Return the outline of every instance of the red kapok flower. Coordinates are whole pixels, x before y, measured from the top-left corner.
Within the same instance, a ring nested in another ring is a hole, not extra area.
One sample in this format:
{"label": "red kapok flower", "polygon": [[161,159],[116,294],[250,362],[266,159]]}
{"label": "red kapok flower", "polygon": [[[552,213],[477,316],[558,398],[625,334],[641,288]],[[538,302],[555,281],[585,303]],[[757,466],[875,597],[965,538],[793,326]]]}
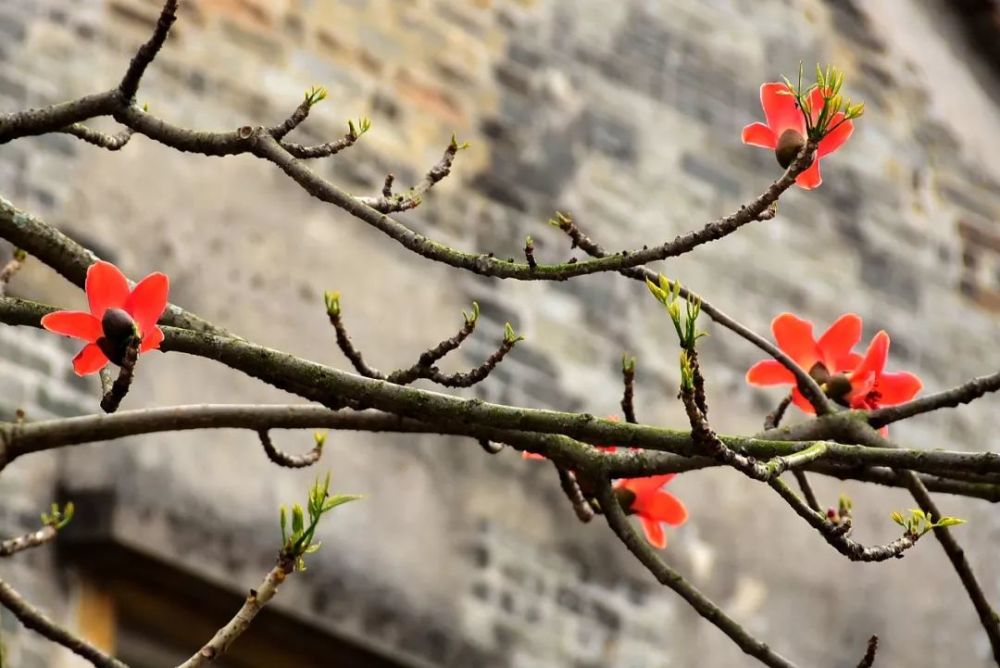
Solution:
{"label": "red kapok flower", "polygon": [[646,537],[650,544],[659,549],[665,548],[667,543],[662,523],[677,527],[685,523],[688,517],[687,510],[681,501],[661,488],[672,480],[677,474],[665,474],[652,476],[619,480],[615,485],[616,495],[627,513],[638,515]]}
{"label": "red kapok flower", "polygon": [[165,336],[156,324],[166,307],[169,281],[166,275],[156,272],[148,275],[130,290],[127,279],[115,265],[100,260],[88,268],[85,286],[91,312],[59,311],[44,316],[41,321],[42,326],[52,332],[84,340],[88,343],[73,360],[74,371],[81,376],[100,371],[110,361],[120,364],[129,340],[134,335],[140,338],[139,352],[145,352],[158,348]]}
{"label": "red kapok flower", "polygon": [[[922,381],[914,374],[907,372],[884,372],[890,343],[889,335],[884,331],[880,331],[873,338],[864,357],[857,366],[849,375],[850,389],[842,399],[850,408],[871,410],[884,406],[896,405],[911,400],[922,388]],[[887,433],[887,428],[882,427],[882,434]]]}
{"label": "red kapok flower", "polygon": [[[760,91],[761,102],[767,123],[756,122],[746,126],[742,132],[743,143],[775,150],[780,165],[787,168],[806,141],[806,127],[805,118],[789,88],[785,83],[774,82],[762,84]],[[821,159],[839,149],[853,133],[853,121],[844,119],[844,112],[836,112],[827,125],[831,130],[818,142],[816,155],[811,165],[796,177],[796,184],[805,189],[812,189],[820,185],[822,181],[819,164]],[[823,92],[815,87],[810,94],[810,101],[813,123],[815,123],[824,105]]]}
{"label": "red kapok flower", "polygon": [[[822,385],[829,383],[832,379],[853,370],[863,359],[851,350],[861,340],[862,320],[858,315],[849,313],[838,318],[817,341],[813,335],[813,324],[790,313],[781,313],[772,322],[772,331],[778,347]],[[792,401],[807,413],[815,413],[814,408],[798,389],[795,377],[786,367],[775,359],[760,361],[749,369],[746,375],[747,382],[756,386],[792,385]]]}

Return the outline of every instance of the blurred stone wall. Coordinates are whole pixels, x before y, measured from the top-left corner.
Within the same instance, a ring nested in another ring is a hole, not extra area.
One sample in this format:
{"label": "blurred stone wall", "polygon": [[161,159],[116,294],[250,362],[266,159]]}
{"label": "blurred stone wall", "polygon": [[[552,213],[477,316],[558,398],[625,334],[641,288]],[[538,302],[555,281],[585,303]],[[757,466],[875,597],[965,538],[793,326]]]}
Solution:
{"label": "blurred stone wall", "polygon": [[[770,0],[186,0],[176,30],[142,83],[140,100],[171,121],[205,130],[281,121],[314,83],[330,90],[298,136],[308,142],[342,135],[347,119],[370,116],[375,127],[357,146],[314,167],[358,194],[375,194],[389,170],[407,185],[438,159],[452,134],[472,144],[421,208],[400,217],[418,230],[463,249],[515,256],[530,233],[540,260],[566,259],[567,243],[544,222],[556,209],[572,212],[587,231],[612,249],[659,243],[739,207],[780,173],[771,155],[739,143],[740,127],[761,117],[757,86],[819,59],[845,68],[850,94],[867,102],[867,112],[847,147],[823,162],[824,184],[815,192],[788,192],[777,215],[661,268],[759,331],[786,309],[825,325],[847,310],[865,316],[867,338],[883,327],[892,334],[892,367],[917,371],[932,392],[996,369],[1000,271],[1000,118],[992,74],[939,3]],[[119,154],[54,134],[0,146],[0,193],[117,262],[134,278],[159,269],[172,277],[172,300],[261,343],[345,368],[322,310],[323,290],[341,290],[347,325],[373,365],[392,369],[456,330],[472,299],[483,305],[483,324],[449,369],[476,364],[493,349],[507,320],[528,339],[474,394],[488,400],[609,415],[618,409],[621,353],[639,356],[638,411],[641,420],[682,427],[670,325],[640,284],[612,275],[548,284],[487,280],[419,259],[347,215],[313,200],[274,168],[247,157],[221,159],[181,155],[138,136]],[[630,667],[754,665],[740,651],[637,566],[601,525],[576,524],[550,467],[506,453],[491,458],[463,439],[332,434],[323,467],[332,467],[338,489],[367,496],[335,514],[307,573],[289,582],[276,605],[343,637],[368,641],[416,666]],[[692,521],[671,533],[666,558],[753,632],[801,665],[855,666],[869,633],[881,635],[885,665],[987,666],[988,644],[940,548],[930,538],[898,563],[854,565],[835,554],[768,492],[729,471],[682,475],[670,486],[689,506]],[[28,528],[59,488],[78,499],[105,498],[103,530],[119,541],[240,592],[258,581],[276,549],[276,505],[300,498],[313,474],[272,467],[250,433],[189,433],[78,448],[17,461],[0,478],[4,535]],[[0,110],[45,104],[112,86],[155,20],[159,0],[0,0]],[[71,345],[44,333],[1,328],[0,403],[36,419],[97,411],[97,382],[70,374]],[[206,362],[178,355],[145,356],[125,408],[199,402],[288,401],[287,396]],[[753,431],[781,395],[748,389],[742,376],[759,351],[712,326],[702,352],[715,424],[722,431]],[[998,450],[996,400],[894,426],[892,435],[912,446]],[[73,625],[76,576],[44,549],[0,563],[0,574]],[[957,530],[991,600],[1000,603],[999,520],[990,504],[943,498],[944,509],[971,522]],[[897,533],[887,514],[913,505],[903,493],[819,480],[823,501],[845,490],[855,498],[858,541],[882,543]],[[60,305],[83,305],[83,296],[51,271],[30,262],[11,291]],[[72,665],[5,616],[1,627],[16,666]],[[306,449],[308,434],[281,434],[279,447]]]}

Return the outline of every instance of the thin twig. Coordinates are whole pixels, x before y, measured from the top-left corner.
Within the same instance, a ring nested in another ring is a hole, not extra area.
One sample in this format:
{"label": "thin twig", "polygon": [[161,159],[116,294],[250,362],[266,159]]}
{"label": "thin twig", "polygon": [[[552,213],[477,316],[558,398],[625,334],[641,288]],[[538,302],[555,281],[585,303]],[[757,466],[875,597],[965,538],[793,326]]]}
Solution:
{"label": "thin twig", "polygon": [[822,513],[822,508],[808,479],[804,471],[800,469],[793,469],[793,474],[809,508],[818,513]]}
{"label": "thin twig", "polygon": [[[423,378],[445,387],[469,387],[485,380],[496,367],[516,345],[518,339],[505,338],[494,352],[480,365],[467,372],[460,372],[452,374],[442,373],[436,366],[426,367],[421,367],[416,378]],[[393,382],[393,375],[388,376],[389,382]]]}
{"label": "thin twig", "polygon": [[575,513],[580,521],[585,523],[590,522],[594,515],[594,512],[586,498],[574,473],[570,470],[564,468],[556,464],[555,467],[557,471],[561,488],[572,506]]}
{"label": "thin twig", "polygon": [[282,148],[297,159],[315,159],[329,157],[333,156],[355,144],[360,136],[357,132],[348,131],[342,138],[336,140],[315,145],[304,145],[295,143],[285,142],[281,143]]}
{"label": "thin twig", "polygon": [[129,141],[133,134],[133,129],[127,128],[115,134],[109,134],[94,130],[80,123],[75,123],[60,130],[61,133],[69,134],[95,146],[106,149],[110,151],[117,151],[123,148]]}
{"label": "thin twig", "polygon": [[[988,601],[962,549],[948,527],[937,526],[933,529],[934,533],[959,577],[971,600],[989,640],[995,662],[1000,666],[1000,618]],[[911,471],[900,471],[898,474],[905,483],[921,510],[936,518],[943,517],[921,480]]]}
{"label": "thin twig", "polygon": [[7,557],[24,550],[29,549],[43,545],[55,539],[58,533],[58,529],[51,524],[47,524],[41,528],[23,535],[0,542],[0,557]]}
{"label": "thin twig", "polygon": [[442,157],[435,165],[431,167],[420,182],[405,193],[397,194],[392,194],[392,180],[388,177],[379,197],[356,198],[356,201],[382,214],[405,211],[415,208],[421,204],[424,195],[438,183],[450,174],[453,162],[459,150],[466,147],[465,143],[460,145],[453,136]]}
{"label": "thin twig", "polygon": [[867,547],[850,539],[848,535],[852,527],[850,517],[837,524],[831,523],[823,513],[815,511],[799,498],[792,489],[779,479],[773,479],[768,483],[793,509],[801,517],[817,530],[824,539],[839,552],[852,561],[869,562],[879,562],[894,558],[901,558],[904,552],[914,546],[919,538],[919,535],[907,532],[902,537],[884,545]]}
{"label": "thin twig", "polygon": [[134,375],[134,371],[138,356],[140,341],[138,337],[132,337],[126,347],[119,373],[110,388],[104,391],[100,406],[107,413],[113,413],[117,410],[130,388]]}
{"label": "thin twig", "polygon": [[868,642],[866,652],[862,659],[856,668],[873,668],[874,662],[878,648],[878,636],[872,635]]}
{"label": "thin twig", "polygon": [[319,461],[323,451],[324,439],[317,437],[314,447],[308,452],[302,455],[292,455],[275,447],[270,436],[269,430],[263,429],[258,431],[258,435],[264,450],[270,460],[280,466],[288,468],[304,468],[312,465]]}
{"label": "thin twig", "polygon": [[121,98],[127,102],[132,100],[136,95],[140,81],[146,69],[150,65],[165,42],[171,27],[176,19],[176,13],[178,6],[178,0],[167,0],[162,9],[153,33],[149,40],[141,46],[132,60],[118,88]]}
{"label": "thin twig", "polygon": [[358,373],[365,377],[380,380],[385,380],[385,374],[366,363],[361,352],[355,347],[342,321],[342,312],[338,309],[328,311],[328,316],[330,323],[334,327],[338,346]]}
{"label": "thin twig", "polygon": [[[818,415],[829,414],[832,410],[830,403],[816,381],[793,360],[774,344],[726,314],[684,286],[677,286],[681,297],[689,301],[695,300],[701,303],[701,311],[709,316],[712,320],[753,344],[770,355],[788,369],[796,378],[799,388],[817,411]],[[578,247],[589,255],[595,258],[613,257],[590,237],[583,233],[576,222],[568,216],[562,216],[557,221],[560,227],[570,238],[573,247]],[[659,277],[657,273],[643,266],[618,269],[621,275],[643,282],[650,281],[657,284]],[[671,282],[670,285],[673,290],[675,283]]]}
{"label": "thin twig", "polygon": [[426,372],[449,353],[459,348],[464,341],[474,332],[478,321],[479,308],[478,303],[473,302],[471,315],[464,313],[464,323],[462,328],[453,336],[442,341],[432,348],[422,353],[416,362],[409,368],[395,371],[389,374],[387,379],[391,382],[398,384],[408,384],[419,378],[426,377]]}
{"label": "thin twig", "polygon": [[[822,509],[805,472],[800,469],[794,469],[793,474],[802,492],[809,507],[817,513],[821,513]],[[785,396],[774,410],[766,416],[764,423],[764,430],[776,429],[780,424],[786,411],[792,400],[792,395],[790,394]]]}
{"label": "thin twig", "polygon": [[[945,552],[973,604],[991,646],[994,659],[1000,666],[1000,617],[987,600],[980,584],[975,576],[962,548],[954,537],[949,527],[937,525],[932,531]],[[836,435],[855,442],[898,451],[897,445],[883,437],[872,427],[864,423],[853,421],[842,423],[842,433]],[[943,517],[930,495],[924,483],[913,470],[898,470],[897,475],[910,492],[920,509],[925,513],[936,518]],[[899,467],[909,469],[916,467]]]}
{"label": "thin twig", "polygon": [[331,297],[331,302],[328,306],[328,317],[335,330],[338,346],[358,373],[367,378],[386,381],[396,385],[407,385],[419,379],[425,379],[445,387],[469,387],[485,380],[522,338],[514,335],[509,325],[505,327],[504,337],[497,349],[482,364],[467,372],[445,374],[434,364],[444,356],[458,348],[475,329],[478,318],[478,304],[474,303],[472,315],[465,314],[465,323],[459,332],[421,354],[416,363],[409,367],[397,370],[387,374],[369,365],[360,351],[354,345],[343,323],[339,297]]}
{"label": "thin twig", "polygon": [[897,405],[878,409],[868,413],[868,423],[875,428],[879,428],[888,424],[942,408],[951,408],[974,401],[988,393],[1000,391],[1000,372],[991,375],[976,378],[954,388]]}
{"label": "thin twig", "polygon": [[271,127],[267,131],[276,139],[280,141],[289,133],[307,119],[311,110],[313,103],[308,94],[305,99],[298,105],[291,115],[287,118],[279,125]]}
{"label": "thin twig", "polygon": [[279,587],[294,570],[294,561],[283,557],[271,570],[257,589],[251,589],[243,605],[233,618],[224,626],[196,653],[186,661],[177,668],[201,668],[221,657],[236,639],[245,632],[262,608],[275,596]]}
{"label": "thin twig", "polygon": [[764,428],[765,430],[777,428],[780,424],[783,417],[792,400],[792,395],[790,394],[783,398],[776,408],[766,416],[764,423]]}
{"label": "thin twig", "polygon": [[718,628],[745,652],[771,668],[794,668],[794,664],[775,652],[765,643],[755,638],[738,623],[726,615],[724,611],[660,559],[657,553],[642,539],[631,525],[615,497],[610,485],[605,482],[597,488],[597,497],[609,527],[656,579],[682,597],[700,615]]}
{"label": "thin twig", "polygon": [[22,267],[27,257],[27,253],[23,250],[19,248],[14,248],[12,257],[0,271],[0,297],[5,296],[7,287],[10,281],[13,277]]}
{"label": "thin twig", "polygon": [[634,406],[634,388],[636,364],[636,358],[625,354],[622,359],[623,396],[621,402],[621,406],[626,423],[635,424],[637,421]]}
{"label": "thin twig", "polygon": [[538,266],[534,254],[535,249],[532,237],[530,235],[526,237],[524,249],[523,249],[526,261],[529,267],[533,269]]}
{"label": "thin twig", "polygon": [[26,627],[35,631],[44,637],[66,648],[87,660],[98,668],[129,668],[125,664],[71,633],[33,606],[6,582],[0,579],[0,604],[6,608]]}

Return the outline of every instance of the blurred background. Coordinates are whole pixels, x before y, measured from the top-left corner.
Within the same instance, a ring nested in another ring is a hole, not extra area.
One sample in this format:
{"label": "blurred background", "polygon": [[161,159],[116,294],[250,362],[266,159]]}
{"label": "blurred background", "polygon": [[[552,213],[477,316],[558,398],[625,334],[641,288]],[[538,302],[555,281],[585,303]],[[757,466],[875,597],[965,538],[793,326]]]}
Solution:
{"label": "blurred background", "polygon": [[[545,223],[555,210],[570,211],[586,232],[613,250],[659,243],[733,210],[762,191],[780,172],[771,153],[740,144],[740,128],[761,119],[758,85],[823,61],[847,71],[846,93],[868,105],[851,141],[824,162],[821,188],[786,193],[777,216],[657,268],[762,333],[780,311],[792,311],[824,327],[845,311],[865,317],[865,342],[881,328],[892,334],[890,369],[916,371],[932,393],[996,369],[1000,270],[1000,3],[979,0],[185,0],[172,36],[144,79],[138,99],[172,122],[207,131],[280,122],[313,84],[330,91],[295,137],[306,144],[340,137],[348,120],[369,115],[374,127],[355,147],[312,166],[360,196],[377,194],[387,171],[411,185],[439,158],[452,134],[472,144],[421,207],[399,217],[417,230],[465,250],[517,257],[529,233],[540,261],[563,261],[571,251],[564,237]],[[673,327],[642,285],[612,274],[547,284],[489,280],[420,259],[341,211],[313,200],[273,167],[249,157],[219,159],[180,154],[137,135],[121,153],[106,152],[60,134],[0,146],[0,194],[86,244],[135,279],[157,269],[171,276],[171,300],[259,343],[347,369],[325,316],[323,290],[341,290],[345,323],[370,363],[385,370],[410,364],[421,351],[457,331],[472,300],[483,306],[479,330],[445,368],[474,367],[494,349],[506,320],[528,339],[472,395],[492,401],[608,415],[619,412],[621,355],[638,356],[637,409],[639,420],[682,428]],[[336,491],[364,494],[365,500],[337,510],[323,529],[324,544],[226,659],[226,667],[659,667],[756,665],[634,562],[601,522],[578,524],[550,466],[507,452],[488,457],[469,439],[332,433],[318,471],[332,470]],[[292,472],[271,465],[253,433],[203,432],[153,436],[32,456],[10,466],[0,479],[0,527],[5,537],[30,529],[53,498],[75,500],[79,515],[57,544],[3,561],[0,574],[51,614],[138,668],[172,665],[198,648],[261,580],[279,546],[277,505],[301,500],[316,471]],[[766,489],[729,470],[680,475],[668,488],[686,502],[692,519],[669,535],[664,557],[751,631],[802,666],[855,666],[871,633],[882,639],[879,666],[988,666],[989,646],[954,572],[932,538],[893,563],[862,565],[843,560]],[[110,88],[154,25],[160,0],[0,0],[0,110],[12,111]],[[71,375],[72,343],[43,332],[0,329],[0,404],[6,417],[23,407],[31,420],[98,411],[99,382]],[[124,409],[185,403],[297,401],[212,363],[178,354],[144,356]],[[747,387],[742,376],[760,351],[708,323],[702,356],[715,428],[753,434],[783,395]],[[909,447],[999,450],[997,400],[989,398],[970,407],[926,415],[891,429]],[[957,531],[991,601],[1000,602],[999,518],[990,503],[941,497],[942,510],[970,521]],[[899,535],[888,513],[913,506],[906,493],[825,479],[814,483],[825,505],[845,491],[855,499],[856,540],[881,543]],[[78,665],[3,612],[2,632],[11,665],[27,668]],[[66,307],[83,306],[82,293],[31,259],[10,292]],[[277,446],[300,453],[312,446],[309,432],[276,434]]]}

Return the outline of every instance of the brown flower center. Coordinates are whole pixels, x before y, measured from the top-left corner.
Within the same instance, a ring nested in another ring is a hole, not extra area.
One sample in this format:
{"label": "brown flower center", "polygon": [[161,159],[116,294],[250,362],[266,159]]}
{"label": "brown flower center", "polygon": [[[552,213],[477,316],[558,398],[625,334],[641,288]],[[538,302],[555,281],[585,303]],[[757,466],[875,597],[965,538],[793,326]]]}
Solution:
{"label": "brown flower center", "polygon": [[799,152],[805,145],[806,141],[802,134],[793,129],[787,129],[782,133],[778,139],[775,151],[776,158],[779,164],[782,168],[786,168],[792,163]]}
{"label": "brown flower center", "polygon": [[138,331],[132,316],[122,309],[107,309],[102,318],[102,328],[104,335],[95,342],[110,361],[120,366],[123,361],[125,353],[132,339],[138,336]]}

